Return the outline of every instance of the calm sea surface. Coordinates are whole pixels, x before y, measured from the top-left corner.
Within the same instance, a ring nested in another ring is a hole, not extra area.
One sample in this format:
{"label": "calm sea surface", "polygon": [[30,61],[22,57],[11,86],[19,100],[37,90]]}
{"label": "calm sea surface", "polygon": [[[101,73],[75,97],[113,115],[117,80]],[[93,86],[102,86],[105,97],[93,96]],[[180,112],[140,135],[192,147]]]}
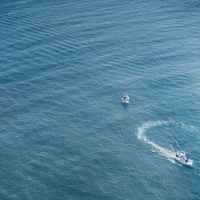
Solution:
{"label": "calm sea surface", "polygon": [[[200,2],[196,0],[154,0],[150,1],[144,0],[123,1],[117,0],[89,0],[85,1],[43,0],[38,1],[30,0],[1,0],[0,5],[0,170],[0,200],[163,200],[200,200],[200,58]],[[174,156],[176,151],[184,151],[193,162],[192,167],[188,167],[176,162]],[[121,105],[121,97],[125,91],[129,93],[131,103],[126,107]]]}

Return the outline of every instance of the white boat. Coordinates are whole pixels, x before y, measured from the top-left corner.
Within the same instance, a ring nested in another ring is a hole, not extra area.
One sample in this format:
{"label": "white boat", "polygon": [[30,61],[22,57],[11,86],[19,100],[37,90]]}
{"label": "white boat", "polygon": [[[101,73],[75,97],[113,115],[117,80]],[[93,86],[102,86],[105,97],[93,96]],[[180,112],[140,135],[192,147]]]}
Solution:
{"label": "white boat", "polygon": [[122,98],[122,103],[124,104],[128,104],[129,103],[129,99],[130,99],[128,95],[126,93]]}
{"label": "white boat", "polygon": [[193,161],[190,159],[188,159],[184,152],[177,152],[175,156],[175,160],[182,164],[189,166],[192,166],[193,165]]}

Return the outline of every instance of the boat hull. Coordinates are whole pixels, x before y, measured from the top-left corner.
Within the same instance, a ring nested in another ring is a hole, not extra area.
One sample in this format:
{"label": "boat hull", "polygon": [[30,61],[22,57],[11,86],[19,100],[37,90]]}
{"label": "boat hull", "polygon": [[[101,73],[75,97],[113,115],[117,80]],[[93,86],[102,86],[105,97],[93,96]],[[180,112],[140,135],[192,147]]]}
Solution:
{"label": "boat hull", "polygon": [[186,161],[179,158],[175,158],[176,161],[181,164],[187,166],[192,167],[193,163],[194,162],[190,159],[189,158],[187,162],[184,162]]}
{"label": "boat hull", "polygon": [[122,104],[128,104],[129,102],[129,100],[123,100],[122,98]]}

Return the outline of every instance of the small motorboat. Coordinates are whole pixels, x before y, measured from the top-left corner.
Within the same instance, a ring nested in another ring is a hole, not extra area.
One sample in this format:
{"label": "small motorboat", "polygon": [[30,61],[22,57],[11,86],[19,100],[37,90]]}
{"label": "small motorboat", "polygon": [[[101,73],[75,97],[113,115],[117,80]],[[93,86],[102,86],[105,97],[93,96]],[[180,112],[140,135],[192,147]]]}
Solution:
{"label": "small motorboat", "polygon": [[128,104],[129,103],[129,99],[130,99],[128,95],[126,93],[122,98],[122,104]]}
{"label": "small motorboat", "polygon": [[175,156],[176,161],[180,162],[180,163],[188,166],[192,166],[193,162],[192,160],[187,158],[186,154],[183,152],[177,152]]}

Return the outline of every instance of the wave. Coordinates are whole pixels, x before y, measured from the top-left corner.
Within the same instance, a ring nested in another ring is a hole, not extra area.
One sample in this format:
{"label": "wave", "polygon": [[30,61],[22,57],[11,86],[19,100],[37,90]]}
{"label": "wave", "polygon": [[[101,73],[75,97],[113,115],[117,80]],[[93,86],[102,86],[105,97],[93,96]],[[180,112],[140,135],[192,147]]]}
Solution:
{"label": "wave", "polygon": [[[145,136],[146,131],[154,127],[156,127],[166,125],[166,126],[173,125],[180,126],[180,127],[185,129],[186,128],[190,128],[194,129],[194,127],[190,125],[189,126],[185,124],[180,122],[177,122],[173,120],[167,120],[169,121],[162,120],[158,120],[160,121],[149,121],[142,124],[142,126],[138,127],[138,128],[136,132],[137,137],[139,140],[143,140],[145,143],[150,145],[161,155],[165,157],[169,160],[174,163],[176,163],[174,159],[175,159],[176,152],[174,150],[170,149],[167,148],[157,144],[154,142],[148,139],[146,135]],[[184,126],[182,125],[184,124]]]}

